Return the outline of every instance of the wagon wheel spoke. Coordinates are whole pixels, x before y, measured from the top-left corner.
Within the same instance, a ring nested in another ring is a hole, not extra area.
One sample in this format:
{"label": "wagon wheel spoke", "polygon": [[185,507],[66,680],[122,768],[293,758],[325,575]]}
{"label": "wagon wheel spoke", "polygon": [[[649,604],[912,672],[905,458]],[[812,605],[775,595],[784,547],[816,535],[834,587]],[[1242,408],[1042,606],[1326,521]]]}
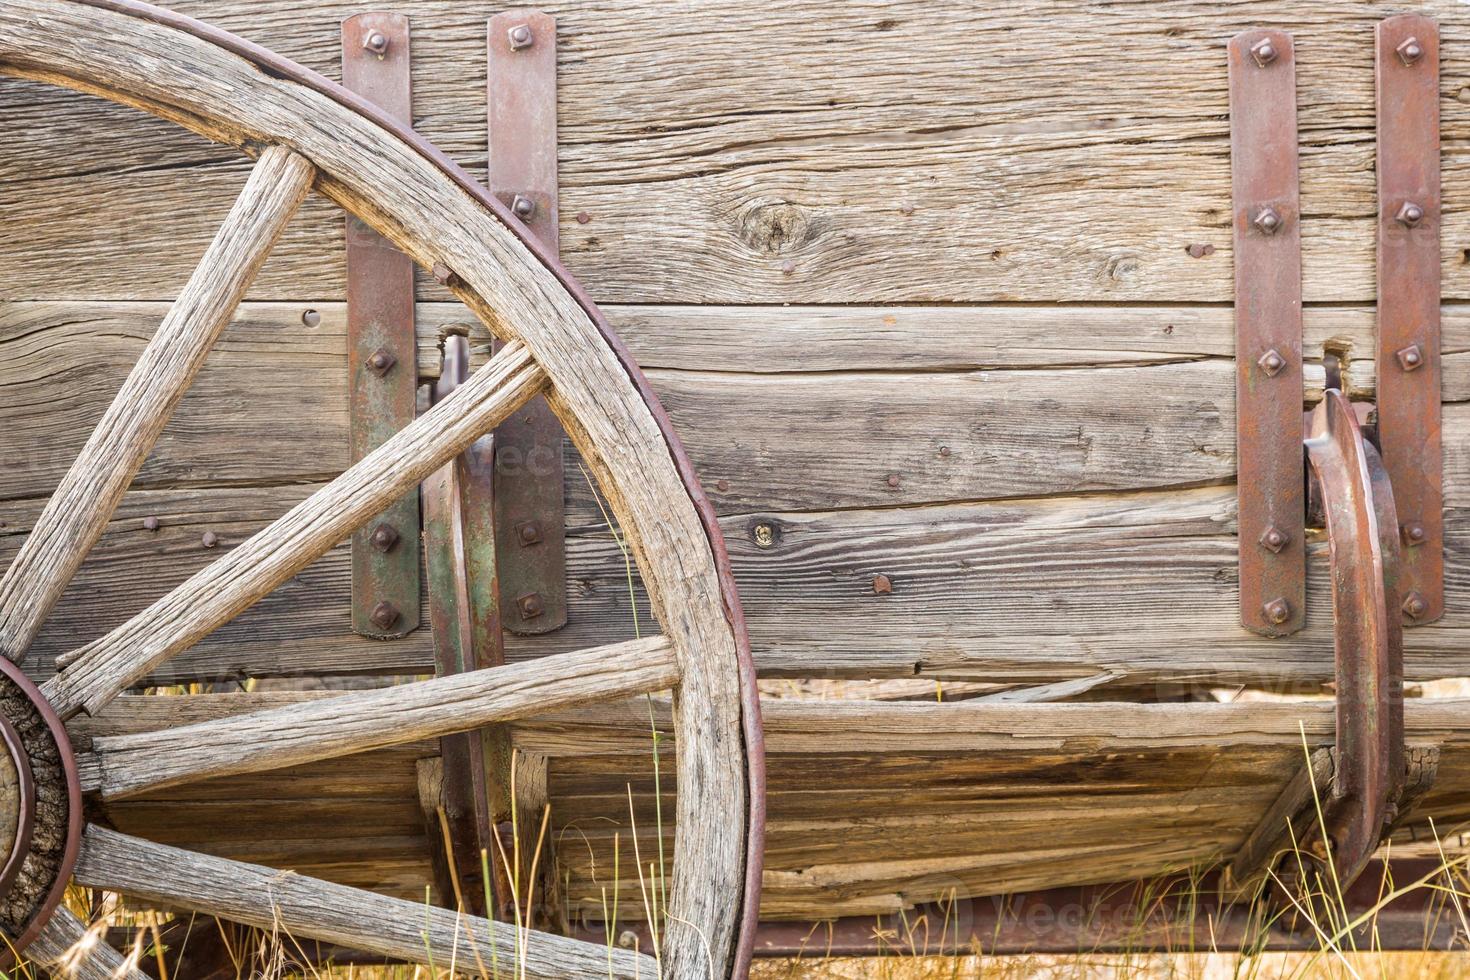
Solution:
{"label": "wagon wheel spoke", "polygon": [[519,408],[545,387],[546,377],[521,344],[513,342],[456,391],[291,511],[112,632],[61,657],[62,670],[42,690],[63,719],[83,709],[93,713],[152,670],[225,624],[385,509],[389,504]]}
{"label": "wagon wheel spoke", "polygon": [[20,551],[0,582],[0,654],[15,660],[22,655],[107,524],[121,498],[258,271],[311,187],[315,169],[303,158],[281,147],[270,147],[261,156],[243,190],[190,279],[156,331],[36,523]]}
{"label": "wagon wheel spoke", "polygon": [[69,977],[75,980],[149,980],[144,973],[98,935],[89,931],[85,924],[65,906],[60,906],[26,952],[28,959],[50,968],[51,975]]}
{"label": "wagon wheel spoke", "polygon": [[274,869],[194,853],[91,826],[86,830],[75,874],[77,883],[135,897],[164,907],[189,910],[268,930],[280,929],[291,936],[335,943],[401,960],[487,976],[499,971],[529,978],[605,977],[649,979],[658,976],[658,966],[652,957],[516,927]]}
{"label": "wagon wheel spoke", "polygon": [[84,785],[114,799],[212,777],[273,769],[388,747],[585,704],[673,688],[680,679],[679,663],[668,639],[658,636],[515,664],[472,671],[396,686],[342,695],[157,731],[94,738],[92,759],[85,766]]}

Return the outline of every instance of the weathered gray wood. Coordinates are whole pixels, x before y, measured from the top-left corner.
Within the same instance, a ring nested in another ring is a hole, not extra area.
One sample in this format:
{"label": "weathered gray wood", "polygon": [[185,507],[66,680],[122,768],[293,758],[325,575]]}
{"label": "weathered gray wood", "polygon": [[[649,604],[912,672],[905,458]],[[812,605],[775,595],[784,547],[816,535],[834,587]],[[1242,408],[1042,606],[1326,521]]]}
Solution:
{"label": "weathered gray wood", "polygon": [[263,153],[239,197],[176,303],[172,306],[37,521],[20,552],[0,579],[0,654],[15,661],[23,655],[40,626],[108,522],[112,512],[267,256],[310,188],[315,172],[307,160],[278,146]]}
{"label": "weathered gray wood", "polygon": [[489,668],[325,699],[144,734],[100,737],[94,740],[98,779],[91,789],[99,789],[105,798],[121,798],[186,782],[297,765],[463,731],[540,712],[672,688],[679,682],[679,666],[670,643],[661,636],[528,663]]}
{"label": "weathered gray wood", "polygon": [[382,507],[497,424],[546,385],[546,378],[522,347],[510,343],[502,354],[439,404],[266,529],[106,636],[74,651],[61,662],[62,671],[46,684],[47,697],[64,718],[82,708],[95,712],[133,682],[246,609],[381,511]]}
{"label": "weathered gray wood", "polygon": [[55,910],[50,921],[24,953],[26,958],[35,964],[45,967],[53,976],[83,980],[147,980],[146,974],[139,970],[134,959],[126,959],[103,939],[99,932],[93,932],[63,904]]}
{"label": "weathered gray wood", "polygon": [[1250,902],[1261,886],[1261,878],[1273,868],[1282,853],[1298,845],[1299,839],[1292,838],[1294,831],[1300,834],[1299,816],[1316,801],[1326,801],[1331,793],[1335,767],[1332,749],[1324,746],[1304,753],[1303,763],[1268,809],[1227,864],[1225,884],[1238,901]]}
{"label": "weathered gray wood", "polygon": [[[1312,0],[1266,11],[1190,0],[1097,12],[1056,1],[944,8],[911,0],[856,5],[809,2],[728,11],[714,24],[703,7],[579,0],[557,6],[562,45],[558,100],[563,250],[576,272],[606,299],[680,302],[1229,299],[1228,145],[1224,43],[1234,32],[1267,20],[1312,41],[1299,69],[1303,196],[1313,209],[1304,244],[1308,300],[1373,299],[1372,51],[1363,41],[1383,11]],[[28,237],[7,240],[3,287],[30,295],[167,296],[186,273],[171,249],[137,247],[144,242],[202,241],[238,172],[229,157],[129,114],[25,85],[0,93],[12,130],[2,170],[19,176],[0,202]],[[469,18],[457,0],[414,0],[418,128],[469,165],[484,166],[483,16]],[[360,8],[345,0],[300,5],[292,0],[179,0],[173,5],[335,74],[337,23]],[[322,208],[266,270],[260,295],[341,295],[340,227]],[[1419,8],[1440,20],[1444,50],[1444,184],[1452,196],[1462,186],[1470,108],[1454,97],[1470,15],[1452,0],[1434,0]],[[1470,272],[1458,255],[1470,228],[1454,200],[1446,208],[1445,293],[1466,296]],[[184,170],[155,170],[160,157],[189,162]],[[1190,245],[1214,245],[1212,254],[1192,258]],[[1004,53],[976,60],[976,48]]]}
{"label": "weathered gray wood", "polygon": [[[160,28],[152,21],[79,5],[6,0],[0,6],[0,62],[8,72],[104,94],[116,101],[139,106],[219,141],[236,145],[287,144],[318,166],[322,194],[368,222],[425,267],[449,265],[456,296],[510,341],[523,341],[550,380],[547,399],[599,482],[642,570],[662,622],[682,664],[679,768],[700,775],[679,798],[676,872],[672,881],[661,965],[675,975],[726,974],[733,968],[739,915],[747,876],[747,757],[741,713],[742,676],[736,637],[714,551],[665,435],[635,380],[578,301],[499,219],[425,155],[317,91],[263,70],[192,35]],[[468,406],[473,381],[435,408]],[[100,49],[86,40],[101,33],[118,42]],[[133,658],[133,673],[166,656]],[[100,693],[110,697],[120,678],[113,676]]]}
{"label": "weathered gray wood", "polygon": [[293,936],[324,940],[410,962],[434,965],[435,969],[490,970],[492,962],[507,970],[520,967],[528,978],[606,977],[645,978],[657,976],[657,964],[650,958],[614,948],[606,949],[545,933],[521,932],[519,942],[516,927],[418,903],[411,903],[260,866],[209,857],[123,835],[92,825],[87,828],[74,878],[80,883],[269,930],[277,928]]}

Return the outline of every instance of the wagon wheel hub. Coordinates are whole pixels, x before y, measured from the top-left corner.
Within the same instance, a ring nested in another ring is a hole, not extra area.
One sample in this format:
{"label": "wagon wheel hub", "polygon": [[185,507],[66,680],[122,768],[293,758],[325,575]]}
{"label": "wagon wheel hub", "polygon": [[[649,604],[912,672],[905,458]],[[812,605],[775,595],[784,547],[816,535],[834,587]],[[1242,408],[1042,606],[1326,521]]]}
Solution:
{"label": "wagon wheel hub", "polygon": [[0,790],[0,930],[7,942],[5,952],[27,946],[44,927],[60,901],[77,857],[81,827],[80,788],[74,757],[62,723],[43,695],[10,660],[0,659]]}

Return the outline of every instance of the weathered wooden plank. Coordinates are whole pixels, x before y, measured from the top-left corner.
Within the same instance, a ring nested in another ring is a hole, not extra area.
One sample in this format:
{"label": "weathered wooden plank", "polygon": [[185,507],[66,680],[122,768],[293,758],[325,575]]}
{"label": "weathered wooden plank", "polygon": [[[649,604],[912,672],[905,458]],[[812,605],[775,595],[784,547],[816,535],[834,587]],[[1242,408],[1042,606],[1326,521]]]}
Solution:
{"label": "weathered wooden plank", "polygon": [[340,696],[154,732],[98,737],[92,742],[100,781],[94,786],[106,797],[123,797],[209,777],[281,768],[478,728],[555,707],[568,707],[666,689],[679,684],[680,670],[669,641],[660,635],[643,640],[527,663],[489,668]]}
{"label": "weathered wooden plank", "polygon": [[267,929],[280,928],[292,935],[329,940],[402,960],[432,964],[468,961],[516,963],[527,977],[548,978],[607,974],[621,978],[656,975],[657,967],[651,959],[541,933],[519,937],[511,926],[409,902],[399,901],[315,879],[276,872],[268,868],[194,854],[95,827],[87,828],[76,872],[78,882]]}
{"label": "weathered wooden plank", "polygon": [[[560,6],[559,117],[564,251],[575,272],[605,299],[713,302],[900,300],[1229,299],[1230,274],[1224,41],[1239,29],[1268,22],[1312,41],[1299,71],[1303,195],[1314,219],[1303,229],[1308,300],[1373,296],[1372,45],[1363,43],[1381,11],[1326,2],[1242,8],[1184,0],[1096,12],[1058,1],[944,9],[915,0],[846,5],[815,1],[733,10],[639,2],[609,5],[578,0]],[[203,236],[240,164],[156,124],[27,85],[5,86],[2,112],[15,123],[5,149],[0,203],[26,233],[6,240],[1,278],[8,295],[167,296],[183,279],[173,251],[148,248],[149,242]],[[483,22],[496,7],[417,0],[403,8],[414,20],[417,127],[473,167],[483,167]],[[180,0],[174,6],[242,33],[330,75],[338,70],[331,41],[354,4],[333,0],[303,10],[290,0]],[[340,295],[339,227],[323,210],[286,245],[262,278],[260,295]],[[1470,128],[1470,107],[1444,99],[1446,215],[1445,295],[1470,295],[1470,269],[1459,260],[1470,224],[1454,196],[1470,163],[1459,143]],[[1441,20],[1447,81],[1461,76],[1470,12],[1449,0],[1434,0],[1422,9]],[[901,98],[893,86],[894,64],[905,66]],[[1196,259],[1191,244],[1216,249]]]}

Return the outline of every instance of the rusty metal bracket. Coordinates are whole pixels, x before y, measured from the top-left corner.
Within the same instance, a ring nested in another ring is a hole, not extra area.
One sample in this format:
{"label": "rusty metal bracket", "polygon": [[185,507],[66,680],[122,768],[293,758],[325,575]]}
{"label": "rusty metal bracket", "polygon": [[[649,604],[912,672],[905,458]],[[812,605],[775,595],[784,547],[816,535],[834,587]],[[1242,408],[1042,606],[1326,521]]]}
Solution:
{"label": "rusty metal bracket", "polygon": [[[422,488],[431,628],[433,632],[437,675],[442,676],[504,664],[495,540],[491,524],[495,436],[487,435],[424,481]],[[497,775],[509,771],[511,748],[504,725],[485,729],[441,737],[442,777],[437,794],[443,845],[433,850],[445,857],[435,864],[439,890],[445,905],[459,905],[472,914],[487,915],[481,851],[486,852],[493,879],[491,891],[498,906],[506,905],[513,894],[512,879],[492,838],[496,827],[510,819],[509,786]],[[468,377],[469,347],[464,336],[450,336],[445,340],[443,368],[432,399],[440,401]]]}
{"label": "rusty metal bracket", "polygon": [[1365,438],[1353,407],[1338,389],[1328,389],[1309,419],[1306,447],[1330,544],[1336,671],[1336,730],[1331,797],[1323,801],[1324,819],[1339,882],[1345,885],[1356,878],[1397,816],[1405,781],[1402,626],[1399,609],[1399,529],[1392,485],[1376,450]]}
{"label": "rusty metal bracket", "polygon": [[1443,579],[1441,438],[1440,249],[1441,208],[1439,109],[1439,37],[1436,23],[1426,16],[1405,14],[1379,22],[1376,32],[1378,227],[1377,256],[1378,296],[1378,343],[1377,360],[1378,428],[1385,466],[1392,481],[1402,519],[1403,563],[1403,617],[1408,625],[1438,620],[1444,613]]}
{"label": "rusty metal bracket", "polygon": [[[501,616],[506,629],[527,636],[555,631],[567,622],[564,498],[563,430],[542,397],[535,398],[496,429],[494,528],[502,593],[507,602]],[[556,90],[556,19],[537,10],[514,10],[489,18],[487,33],[488,65],[489,187],[552,253],[558,249]]]}
{"label": "rusty metal bracket", "polygon": [[1293,40],[1285,31],[1255,29],[1236,35],[1229,44],[1235,284],[1239,563],[1241,618],[1246,629],[1269,636],[1285,636],[1302,629],[1305,619],[1305,517],[1300,430],[1303,395],[1300,230]]}
{"label": "rusty metal bracket", "polygon": [[[350,433],[352,460],[360,460],[415,418],[417,384],[413,262],[357,218],[349,215],[346,221],[348,346],[351,418]],[[352,623],[355,633],[384,640],[404,636],[420,625],[420,523],[417,493],[409,493],[352,537]],[[395,13],[367,12],[345,19],[341,26],[344,85],[406,124],[412,125],[408,18]]]}

